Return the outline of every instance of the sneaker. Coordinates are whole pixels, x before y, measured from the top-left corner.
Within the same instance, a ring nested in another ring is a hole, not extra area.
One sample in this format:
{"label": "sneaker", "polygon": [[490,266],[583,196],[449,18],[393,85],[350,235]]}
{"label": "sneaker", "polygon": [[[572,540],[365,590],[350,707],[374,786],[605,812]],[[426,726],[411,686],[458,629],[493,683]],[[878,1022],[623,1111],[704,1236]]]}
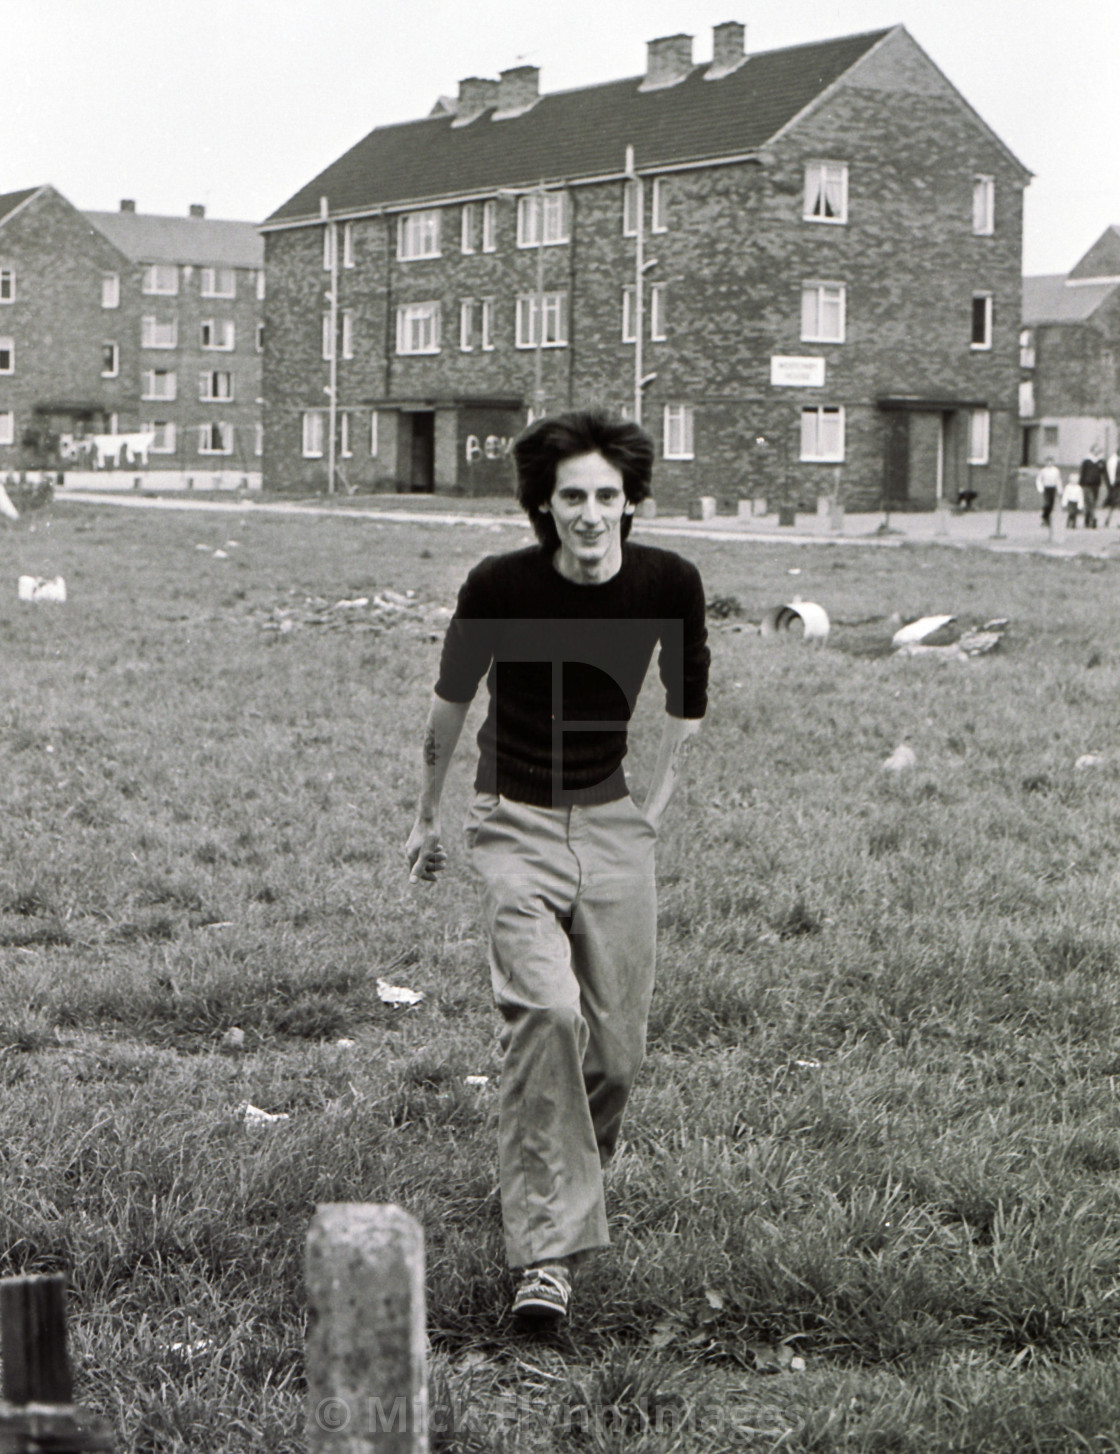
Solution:
{"label": "sneaker", "polygon": [[512,1305],[513,1317],[540,1322],[563,1320],[567,1317],[571,1295],[571,1280],[567,1268],[561,1264],[552,1263],[524,1269]]}

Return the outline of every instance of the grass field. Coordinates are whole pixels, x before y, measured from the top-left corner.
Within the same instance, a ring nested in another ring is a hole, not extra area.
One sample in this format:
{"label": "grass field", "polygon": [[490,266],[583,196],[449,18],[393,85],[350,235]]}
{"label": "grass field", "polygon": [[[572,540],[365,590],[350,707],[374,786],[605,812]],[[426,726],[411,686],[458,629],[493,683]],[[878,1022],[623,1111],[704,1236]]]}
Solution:
{"label": "grass field", "polygon": [[[495,1020],[459,835],[474,764],[468,740],[453,767],[444,822],[454,864],[437,888],[408,887],[401,851],[414,807],[419,742],[447,607],[470,563],[526,541],[522,530],[137,512],[67,504],[0,535],[0,1274],[66,1269],[79,1397],[112,1419],[122,1452],[302,1449],[303,1241],[316,1202],[398,1201],[425,1226],[435,1402],[457,1416],[435,1450],[939,1451],[1120,1450],[1120,1024],[1119,579],[1117,565],[947,550],[685,544],[713,597],[736,597],[744,614],[713,618],[711,712],[661,832],[659,977],[646,1064],[607,1189],[616,1245],[585,1270],[569,1335],[532,1343],[510,1333],[496,1189]],[[968,665],[884,656],[888,614],[1011,618],[1001,649]],[[826,605],[835,627],[823,651],[735,629],[797,593]],[[652,765],[661,708],[654,680],[639,706],[629,762],[637,796]],[[30,606],[15,599],[19,573],[67,577],[68,604]],[[418,1007],[394,1010],[376,998],[377,976],[424,991]],[[385,590],[416,593],[404,610],[331,606]],[[878,765],[907,736],[918,766],[895,778]],[[245,1102],[290,1118],[259,1130],[244,1125]]]}

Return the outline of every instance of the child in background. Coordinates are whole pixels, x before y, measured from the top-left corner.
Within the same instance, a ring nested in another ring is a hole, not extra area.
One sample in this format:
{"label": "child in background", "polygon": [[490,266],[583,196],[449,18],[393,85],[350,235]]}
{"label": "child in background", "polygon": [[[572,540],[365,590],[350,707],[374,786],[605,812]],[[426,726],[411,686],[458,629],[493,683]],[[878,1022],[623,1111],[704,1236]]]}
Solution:
{"label": "child in background", "polygon": [[1079,474],[1074,473],[1070,475],[1062,493],[1061,502],[1067,513],[1067,528],[1072,529],[1076,527],[1078,515],[1084,508],[1084,492],[1080,481]]}

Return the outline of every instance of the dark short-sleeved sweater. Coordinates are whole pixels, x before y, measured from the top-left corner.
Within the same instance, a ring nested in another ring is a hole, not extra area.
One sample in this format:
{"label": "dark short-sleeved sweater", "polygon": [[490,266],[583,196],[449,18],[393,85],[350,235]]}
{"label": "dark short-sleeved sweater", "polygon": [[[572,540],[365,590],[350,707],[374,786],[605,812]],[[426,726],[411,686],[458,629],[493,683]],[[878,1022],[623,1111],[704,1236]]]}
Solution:
{"label": "dark short-sleeved sweater", "polygon": [[483,675],[488,673],[489,708],[477,740],[480,751],[476,788],[542,807],[613,801],[628,793],[622,762],[627,750],[627,727],[656,645],[668,713],[681,718],[700,718],[705,714],[709,659],[702,583],[696,567],[672,551],[624,541],[621,570],[604,584],[580,585],[558,574],[550,553],[538,546],[484,559],[467,576],[444,642],[436,694],[458,704],[472,700]]}

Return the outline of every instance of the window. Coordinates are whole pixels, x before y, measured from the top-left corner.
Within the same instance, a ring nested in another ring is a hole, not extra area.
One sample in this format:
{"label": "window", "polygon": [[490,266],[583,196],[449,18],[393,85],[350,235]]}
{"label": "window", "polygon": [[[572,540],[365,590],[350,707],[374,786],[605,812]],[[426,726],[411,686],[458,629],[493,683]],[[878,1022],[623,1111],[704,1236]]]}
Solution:
{"label": "window", "polygon": [[6,304],[14,302],[16,297],[15,286],[15,273],[13,269],[5,267],[0,267],[0,304]]}
{"label": "window", "polygon": [[378,411],[375,410],[371,412],[370,427],[370,453],[371,457],[376,457],[378,453],[378,424],[379,418]]}
{"label": "window", "polygon": [[199,453],[203,455],[213,454],[228,455],[233,453],[233,427],[229,424],[220,422],[204,424],[199,427]]}
{"label": "window", "polygon": [[1043,441],[1044,447],[1048,448],[1057,449],[1059,442],[1059,426],[1051,425],[1047,425],[1043,427]]}
{"label": "window", "polygon": [[176,426],[175,422],[157,421],[143,421],[140,427],[142,432],[151,433],[155,436],[150,447],[151,453],[164,454],[170,454],[175,452],[177,447],[176,434]]}
{"label": "window", "polygon": [[1023,329],[1020,333],[1019,339],[1020,353],[1020,367],[1024,369],[1033,369],[1035,365],[1035,352],[1034,335],[1032,329]]}
{"label": "window", "polygon": [[461,299],[460,308],[460,351],[465,352],[473,351],[474,320],[475,304],[474,300],[470,298]]}
{"label": "window", "polygon": [[341,352],[343,360],[352,360],[354,356],[353,344],[354,318],[353,309],[344,309],[341,315],[342,334],[341,341]]}
{"label": "window", "polygon": [[263,322],[258,322],[256,329],[256,351],[259,353],[264,351],[264,330],[265,326]]}
{"label": "window", "polygon": [[440,352],[440,305],[438,301],[401,305],[397,310],[397,353],[402,355],[413,354],[434,354]]}
{"label": "window", "polygon": [[462,207],[461,218],[461,254],[471,254],[475,252],[475,238],[477,205],[473,203],[467,203]]}
{"label": "window", "polygon": [[10,411],[0,411],[0,446],[14,444],[15,433],[14,428],[14,413]]}
{"label": "window", "polygon": [[323,453],[324,422],[322,410],[311,410],[304,413],[302,424],[302,453],[304,458],[321,458]]}
{"label": "window", "polygon": [[522,248],[565,243],[569,241],[567,195],[562,192],[545,192],[521,196],[518,200],[517,229],[517,245]]}
{"label": "window", "polygon": [[173,349],[177,347],[177,320],[162,322],[151,316],[143,316],[142,321],[142,347],[149,349]]}
{"label": "window", "polygon": [[149,264],[144,270],[142,277],[142,293],[152,295],[177,295],[179,291],[179,268],[173,264]]}
{"label": "window", "polygon": [[344,411],[339,414],[339,450],[341,459],[352,458],[352,450],[350,446],[350,417],[348,412]]}
{"label": "window", "polygon": [[119,305],[119,273],[104,273],[101,279],[101,305],[103,309],[116,309]]}
{"label": "window", "polygon": [[323,271],[332,271],[334,264],[334,256],[336,244],[335,224],[327,223],[324,228]]}
{"label": "window", "polygon": [[638,217],[638,181],[630,179],[624,183],[623,194],[623,236],[632,237],[637,235]]}
{"label": "window", "polygon": [[973,187],[972,220],[972,230],[974,235],[994,235],[994,177],[981,175],[974,178]]}
{"label": "window", "polygon": [[265,270],[262,268],[257,271],[256,280],[256,296],[258,301],[264,301],[266,294],[266,279]]}
{"label": "window", "polygon": [[494,308],[494,299],[487,298],[481,301],[480,310],[480,346],[483,351],[490,351],[494,349],[493,332]]}
{"label": "window", "polygon": [[142,375],[142,399],[147,400],[155,400],[174,401],[177,396],[177,375],[175,371],[165,370],[145,370]]}
{"label": "window", "polygon": [[845,337],[846,290],[844,284],[811,282],[802,285],[801,332],[801,341],[830,342],[843,342]]}
{"label": "window", "polygon": [[846,163],[818,161],[807,163],[805,171],[804,219],[824,222],[843,223],[847,222],[848,192],[848,168]]}
{"label": "window", "polygon": [[650,336],[653,341],[663,341],[667,339],[666,328],[666,302],[667,296],[666,285],[662,283],[653,283],[650,289]]}
{"label": "window", "polygon": [[233,350],[235,343],[234,324],[232,320],[210,320],[201,321],[201,347],[205,350]]}
{"label": "window", "polygon": [[435,209],[403,215],[398,220],[398,238],[397,257],[402,260],[410,260],[440,257],[440,212]]}
{"label": "window", "polygon": [[655,233],[668,231],[667,190],[667,184],[663,178],[655,178],[652,183],[652,230]]}
{"label": "window", "polygon": [[257,421],[254,426],[254,456],[260,458],[263,454],[264,427],[262,422]]}
{"label": "window", "polygon": [[679,404],[665,404],[663,418],[663,456],[667,459],[690,460],[694,458],[693,434],[694,430],[694,412],[691,405]]}
{"label": "window", "polygon": [[634,285],[628,285],[623,287],[622,310],[622,342],[627,343],[634,343],[636,339],[636,289]]}
{"label": "window", "polygon": [[206,267],[201,270],[200,292],[202,297],[211,297],[234,298],[236,293],[236,277],[235,270],[231,268],[222,268]]}
{"label": "window", "polygon": [[800,457],[802,461],[844,462],[844,408],[834,406],[812,406],[803,408],[801,412],[801,448]]}
{"label": "window", "polygon": [[972,299],[971,330],[971,348],[978,350],[989,350],[992,345],[992,323],[993,301],[991,293],[974,293]]}
{"label": "window", "polygon": [[1031,378],[1021,381],[1019,385],[1019,418],[1029,419],[1035,414],[1034,391],[1034,382]]}
{"label": "window", "polygon": [[199,374],[199,400],[204,401],[221,401],[232,400],[234,396],[234,384],[232,371],[205,371]]}
{"label": "window", "polygon": [[488,200],[482,205],[482,252],[496,252],[496,201]]}
{"label": "window", "polygon": [[347,268],[354,268],[353,233],[353,224],[348,221],[343,223],[342,232],[343,245],[342,252],[342,267]]}
{"label": "window", "polygon": [[333,356],[333,341],[332,322],[330,313],[323,313],[322,318],[321,349],[321,355],[324,360],[330,360]]}
{"label": "window", "polygon": [[972,409],[969,415],[969,441],[968,464],[973,465],[987,465],[989,461],[990,421],[990,411],[986,409]]}
{"label": "window", "polygon": [[0,374],[14,374],[14,343],[12,337],[0,337]]}
{"label": "window", "polygon": [[101,366],[101,376],[105,378],[117,377],[119,372],[119,353],[117,343],[110,341],[102,343],[101,350],[102,359]]}
{"label": "window", "polygon": [[540,295],[534,294],[520,295],[517,300],[516,329],[516,347],[521,348],[536,348],[538,341],[538,321],[543,303],[543,331],[540,335],[541,347],[567,346],[567,292],[553,292]]}

